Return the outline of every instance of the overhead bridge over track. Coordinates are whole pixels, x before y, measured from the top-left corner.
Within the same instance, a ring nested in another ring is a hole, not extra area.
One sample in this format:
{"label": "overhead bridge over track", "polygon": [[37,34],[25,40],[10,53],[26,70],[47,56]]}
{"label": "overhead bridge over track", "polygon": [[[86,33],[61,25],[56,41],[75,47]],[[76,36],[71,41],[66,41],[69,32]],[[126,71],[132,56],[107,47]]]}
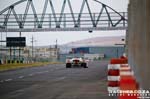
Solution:
{"label": "overhead bridge over track", "polygon": [[[96,0],[82,0],[81,6],[79,8],[79,12],[75,13],[73,8],[72,5],[72,0],[64,0],[62,5],[60,6],[61,10],[62,11],[58,12],[54,8],[58,5],[54,5],[55,0],[45,0],[45,2],[42,13],[40,14],[37,13],[37,10],[33,1],[35,0],[21,0],[11,5],[0,12],[0,32],[31,32],[50,31],[84,31],[103,30],[123,30],[127,29],[127,13],[125,12],[118,12],[101,2]],[[98,10],[92,11],[91,8],[91,2],[94,3],[98,4]],[[18,12],[17,11],[19,5],[23,4],[25,9],[19,8],[22,10]],[[67,5],[69,9],[69,14],[65,9]],[[51,10],[49,11],[51,12],[47,12],[47,9]],[[85,6],[87,11],[85,13]],[[37,0],[34,1],[37,2]]]}

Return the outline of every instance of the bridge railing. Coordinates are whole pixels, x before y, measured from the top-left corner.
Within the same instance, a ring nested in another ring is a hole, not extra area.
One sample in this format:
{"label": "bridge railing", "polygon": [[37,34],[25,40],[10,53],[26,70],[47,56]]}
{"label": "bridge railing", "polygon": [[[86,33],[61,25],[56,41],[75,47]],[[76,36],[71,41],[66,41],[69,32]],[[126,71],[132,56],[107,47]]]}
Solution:
{"label": "bridge railing", "polygon": [[[110,12],[109,15],[109,17],[107,13],[100,14],[98,13],[92,13],[91,15],[88,13],[81,13],[83,14],[77,13],[73,13],[73,16],[72,13],[62,13],[64,14],[56,13],[55,15],[51,14],[46,14],[45,13],[44,18],[42,14],[37,14],[36,16],[33,14],[27,14],[26,18],[23,22],[23,18],[24,14],[15,14],[17,15],[10,14],[9,18],[7,19],[8,16],[4,14],[0,15],[0,23],[1,29],[34,29],[47,28],[51,29],[60,28],[64,29],[71,28],[89,28],[87,27],[94,28],[101,28],[105,27],[109,28],[118,27],[127,27],[127,13],[123,12],[120,12],[120,14],[124,17],[120,17],[117,13],[113,12]],[[92,14],[92,18],[91,16]]]}

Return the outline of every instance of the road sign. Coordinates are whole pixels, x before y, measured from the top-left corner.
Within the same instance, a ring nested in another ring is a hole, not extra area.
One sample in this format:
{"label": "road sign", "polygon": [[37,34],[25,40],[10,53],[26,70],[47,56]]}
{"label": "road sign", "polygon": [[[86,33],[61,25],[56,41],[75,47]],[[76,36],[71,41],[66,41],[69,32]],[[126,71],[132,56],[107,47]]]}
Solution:
{"label": "road sign", "polygon": [[24,37],[7,37],[6,40],[6,46],[9,47],[25,47],[26,45],[26,38]]}

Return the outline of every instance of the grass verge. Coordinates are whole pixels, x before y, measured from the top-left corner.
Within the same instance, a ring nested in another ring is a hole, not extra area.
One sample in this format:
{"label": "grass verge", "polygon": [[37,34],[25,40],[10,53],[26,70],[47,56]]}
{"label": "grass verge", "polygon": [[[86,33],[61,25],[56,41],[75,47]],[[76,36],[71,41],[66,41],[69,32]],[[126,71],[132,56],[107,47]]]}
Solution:
{"label": "grass verge", "polygon": [[0,65],[0,71],[4,71],[17,69],[21,68],[34,67],[41,66],[45,66],[51,64],[61,64],[57,62],[37,62],[37,63],[23,64],[10,64]]}

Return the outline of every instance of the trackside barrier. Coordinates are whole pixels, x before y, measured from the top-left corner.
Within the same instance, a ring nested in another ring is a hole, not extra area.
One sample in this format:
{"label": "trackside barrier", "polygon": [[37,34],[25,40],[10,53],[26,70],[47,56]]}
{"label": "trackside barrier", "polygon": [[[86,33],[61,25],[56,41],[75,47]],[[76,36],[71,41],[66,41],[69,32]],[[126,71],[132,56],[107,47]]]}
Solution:
{"label": "trackside barrier", "polygon": [[133,91],[134,93],[129,93],[131,92],[127,93],[128,92],[119,95],[119,99],[138,99],[138,96],[139,94],[134,92],[135,90],[138,90],[138,82],[137,84],[136,80],[134,76],[134,73],[131,69],[129,65],[121,65],[120,72],[120,90],[123,91]]}
{"label": "trackside barrier", "polygon": [[[131,91],[138,90],[138,83],[137,83],[135,78],[134,77],[134,73],[130,67],[127,63],[128,63],[128,59],[125,57],[123,56],[118,59],[116,58],[111,59],[110,64],[108,66],[108,91],[114,91],[118,90],[123,91]],[[125,93],[119,93],[118,98],[121,99],[137,99],[138,93],[130,94],[127,92]]]}
{"label": "trackside barrier", "polygon": [[119,83],[120,79],[120,64],[126,64],[127,62],[127,60],[125,59],[117,59],[113,58],[115,59],[111,59],[110,64],[108,66],[108,91],[120,90],[119,89],[120,81]]}
{"label": "trackside barrier", "polygon": [[120,76],[133,76],[134,75],[133,71],[132,71],[130,66],[127,64],[123,64],[125,65],[121,65],[120,70]]}
{"label": "trackside barrier", "polygon": [[134,92],[134,93],[127,92],[119,95],[119,99],[138,99],[138,93],[136,93],[134,91],[137,90],[138,90],[138,85],[135,78],[131,75],[127,75],[129,76],[121,76],[120,81],[120,90],[123,91],[128,91],[126,90],[131,91],[133,91]]}
{"label": "trackside barrier", "polygon": [[127,64],[128,62],[128,60],[127,59],[123,59],[113,58],[112,60],[111,58],[110,64]]}
{"label": "trackside barrier", "polygon": [[115,66],[113,65],[109,65],[108,68],[108,88],[109,92],[111,90],[119,90],[119,85],[120,75],[119,77],[120,74],[119,67],[120,69],[119,65]]}

